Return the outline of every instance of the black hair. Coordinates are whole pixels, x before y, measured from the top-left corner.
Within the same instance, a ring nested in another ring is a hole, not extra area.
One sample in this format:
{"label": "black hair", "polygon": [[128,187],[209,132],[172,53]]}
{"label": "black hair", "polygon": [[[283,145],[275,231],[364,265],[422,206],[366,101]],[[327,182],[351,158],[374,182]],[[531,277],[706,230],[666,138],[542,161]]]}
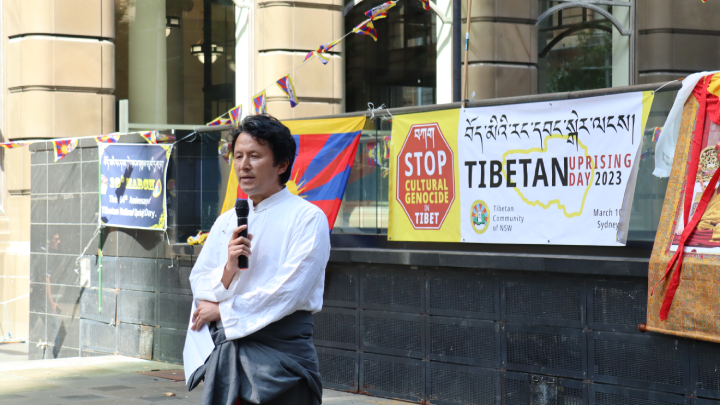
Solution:
{"label": "black hair", "polygon": [[285,185],[290,177],[296,154],[297,147],[294,139],[291,134],[290,130],[277,119],[268,114],[261,114],[259,115],[250,115],[244,118],[238,127],[231,132],[230,150],[234,152],[235,143],[238,137],[242,132],[251,135],[254,140],[263,145],[268,145],[273,153],[274,166],[277,166],[284,162],[288,162],[288,169],[280,175],[280,184]]}

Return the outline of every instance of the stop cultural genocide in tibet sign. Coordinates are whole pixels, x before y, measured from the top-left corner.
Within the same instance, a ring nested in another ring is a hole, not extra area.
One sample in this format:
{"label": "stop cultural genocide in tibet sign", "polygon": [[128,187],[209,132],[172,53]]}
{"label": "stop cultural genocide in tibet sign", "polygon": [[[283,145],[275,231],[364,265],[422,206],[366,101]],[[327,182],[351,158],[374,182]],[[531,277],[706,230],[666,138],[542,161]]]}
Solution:
{"label": "stop cultural genocide in tibet sign", "polygon": [[454,177],[454,154],[437,123],[412,125],[397,158],[397,177],[396,198],[405,211],[414,229],[440,229],[455,198]]}

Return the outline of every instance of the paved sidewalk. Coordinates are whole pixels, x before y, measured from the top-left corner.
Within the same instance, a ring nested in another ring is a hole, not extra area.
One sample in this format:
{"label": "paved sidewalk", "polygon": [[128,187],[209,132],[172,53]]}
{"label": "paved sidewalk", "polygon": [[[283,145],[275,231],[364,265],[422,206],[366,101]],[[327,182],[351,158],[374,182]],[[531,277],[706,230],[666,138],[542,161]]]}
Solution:
{"label": "paved sidewalk", "polygon": [[[29,361],[15,361],[0,363],[0,405],[48,405],[77,404],[84,405],[125,404],[131,403],[139,405],[156,404],[198,404],[201,386],[192,392],[188,392],[184,382],[182,371],[178,365],[142,360],[121,356],[102,356],[98,357],[73,358]],[[324,390],[323,403],[329,405],[398,405],[407,403],[329,390]],[[176,375],[180,380],[171,379]]]}
{"label": "paved sidewalk", "polygon": [[0,345],[0,364],[4,363],[4,362],[28,360],[28,343],[5,343]]}

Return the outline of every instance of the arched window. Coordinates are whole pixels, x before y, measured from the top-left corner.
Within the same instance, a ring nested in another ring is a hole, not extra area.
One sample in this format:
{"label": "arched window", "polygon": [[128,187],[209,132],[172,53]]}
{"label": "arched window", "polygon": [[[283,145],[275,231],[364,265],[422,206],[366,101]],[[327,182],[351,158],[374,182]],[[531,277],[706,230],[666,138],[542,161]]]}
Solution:
{"label": "arched window", "polygon": [[538,32],[538,93],[547,93],[595,89],[630,85],[634,83],[633,73],[634,1],[602,1],[580,0],[547,1],[541,0],[540,5],[541,14],[537,20]]}

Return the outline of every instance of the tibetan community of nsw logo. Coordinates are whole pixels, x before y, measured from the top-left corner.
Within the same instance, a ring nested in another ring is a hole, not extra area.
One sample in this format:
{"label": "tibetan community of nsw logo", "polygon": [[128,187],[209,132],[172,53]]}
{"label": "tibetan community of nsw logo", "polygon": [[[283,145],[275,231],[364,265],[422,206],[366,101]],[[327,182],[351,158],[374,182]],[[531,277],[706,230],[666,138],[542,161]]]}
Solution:
{"label": "tibetan community of nsw logo", "polygon": [[478,200],[473,203],[471,210],[471,220],[473,228],[476,233],[480,234],[484,233],[487,229],[489,225],[489,216],[490,216],[487,204],[484,201]]}

